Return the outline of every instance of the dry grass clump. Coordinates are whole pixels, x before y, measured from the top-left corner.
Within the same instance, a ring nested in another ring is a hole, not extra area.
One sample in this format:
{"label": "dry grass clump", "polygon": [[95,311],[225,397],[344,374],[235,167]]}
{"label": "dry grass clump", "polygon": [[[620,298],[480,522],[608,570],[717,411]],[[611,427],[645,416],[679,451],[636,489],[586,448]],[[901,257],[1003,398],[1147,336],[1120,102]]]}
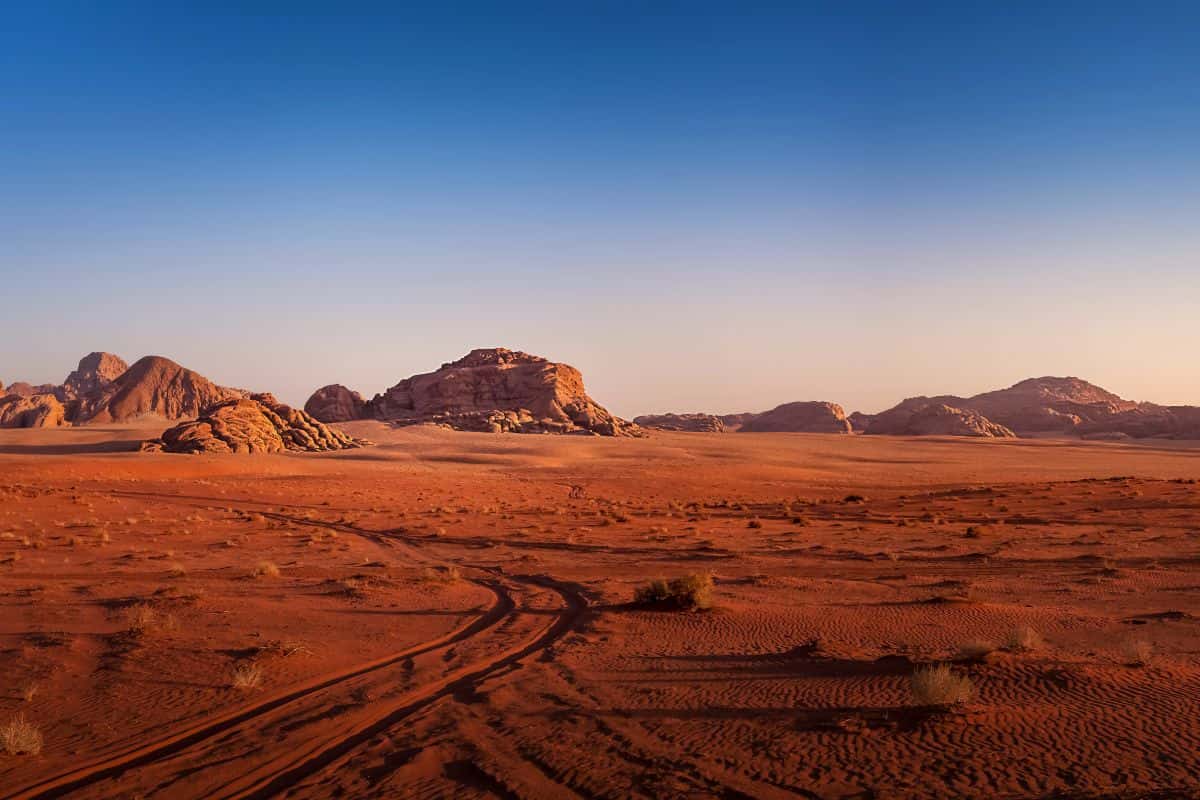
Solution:
{"label": "dry grass clump", "polygon": [[916,669],[910,677],[910,686],[914,705],[924,707],[947,707],[966,703],[973,696],[974,688],[969,677],[955,673],[946,664]]}
{"label": "dry grass clump", "polygon": [[425,567],[421,576],[421,581],[429,583],[455,583],[461,579],[461,573],[458,567],[452,565],[442,567]]}
{"label": "dry grass clump", "polygon": [[257,664],[248,662],[239,664],[233,669],[231,680],[231,686],[239,690],[248,691],[257,688],[261,685],[264,676],[263,671]]}
{"label": "dry grass clump", "polygon": [[23,686],[20,691],[22,699],[27,703],[31,703],[36,696],[40,687],[34,681]]}
{"label": "dry grass clump", "polygon": [[275,578],[280,576],[280,568],[272,562],[268,561],[261,561],[256,566],[251,575],[256,578]]}
{"label": "dry grass clump", "polygon": [[41,752],[43,744],[43,736],[38,728],[27,721],[23,714],[12,717],[6,724],[0,726],[0,750],[9,755],[36,755]]}
{"label": "dry grass clump", "polygon": [[1011,631],[1006,642],[1005,649],[1014,652],[1026,652],[1041,649],[1044,645],[1044,641],[1040,633],[1028,626],[1019,626]]}
{"label": "dry grass clump", "polygon": [[694,574],[669,580],[657,579],[635,589],[634,604],[645,606],[668,607],[686,610],[699,610],[711,607],[711,594],[714,581],[709,574]]}
{"label": "dry grass clump", "polygon": [[987,640],[973,640],[965,643],[959,648],[959,658],[972,661],[978,661],[983,659],[988,655],[996,651],[998,647],[994,642]]}
{"label": "dry grass clump", "polygon": [[1153,656],[1153,647],[1149,642],[1142,640],[1134,640],[1123,643],[1121,651],[1126,665],[1132,666],[1146,666],[1151,660]]}
{"label": "dry grass clump", "polygon": [[128,632],[134,635],[141,636],[159,632],[173,631],[177,626],[176,618],[171,614],[159,612],[149,604],[137,604],[126,609],[125,615]]}
{"label": "dry grass clump", "polygon": [[186,576],[187,572],[183,565],[178,562],[173,562],[168,566],[167,575],[170,578],[181,578]]}

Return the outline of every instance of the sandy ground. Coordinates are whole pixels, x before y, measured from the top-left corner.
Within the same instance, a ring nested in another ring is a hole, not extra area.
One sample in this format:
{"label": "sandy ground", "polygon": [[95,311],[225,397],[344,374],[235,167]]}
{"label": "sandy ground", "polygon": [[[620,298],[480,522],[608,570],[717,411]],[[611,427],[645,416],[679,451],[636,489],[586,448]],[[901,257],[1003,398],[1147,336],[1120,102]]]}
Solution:
{"label": "sandy ground", "polygon": [[[16,715],[37,726],[45,742],[39,755],[0,755],[0,797],[693,798],[1198,797],[1200,785],[1200,449],[1105,443],[915,439],[774,434],[659,434],[645,441],[480,435],[359,423],[347,427],[380,443],[375,449],[315,456],[203,457],[120,452],[162,427],[0,432],[0,726]],[[629,603],[639,583],[696,573],[714,576],[713,608],[696,612],[648,610]],[[971,701],[948,709],[916,705],[909,685],[914,669],[944,663],[973,684]]]}

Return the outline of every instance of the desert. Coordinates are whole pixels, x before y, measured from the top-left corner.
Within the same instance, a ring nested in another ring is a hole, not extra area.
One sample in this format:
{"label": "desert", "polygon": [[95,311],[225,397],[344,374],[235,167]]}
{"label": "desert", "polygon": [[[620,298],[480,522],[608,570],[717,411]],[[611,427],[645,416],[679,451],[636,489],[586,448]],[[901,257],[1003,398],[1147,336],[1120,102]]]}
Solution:
{"label": "desert", "polygon": [[[1200,604],[1196,581],[1200,555],[1200,443],[1178,439],[1121,440],[778,432],[771,416],[760,433],[650,431],[634,436],[550,435],[541,415],[508,409],[539,433],[459,431],[441,408],[430,421],[359,419],[327,425],[260,394],[218,399],[194,421],[174,424],[160,416],[0,431],[0,660],[7,687],[0,699],[0,779],[4,797],[819,797],[1193,797],[1200,791]],[[806,426],[816,410],[848,431],[841,408],[799,404]],[[155,362],[162,386],[179,387],[180,371]],[[529,388],[524,371],[511,379],[486,367],[487,380]],[[633,431],[594,406],[610,432]],[[501,417],[473,407],[463,425]],[[124,396],[166,397],[157,383]],[[496,398],[476,377],[468,396]],[[97,390],[111,398],[121,376]]]}

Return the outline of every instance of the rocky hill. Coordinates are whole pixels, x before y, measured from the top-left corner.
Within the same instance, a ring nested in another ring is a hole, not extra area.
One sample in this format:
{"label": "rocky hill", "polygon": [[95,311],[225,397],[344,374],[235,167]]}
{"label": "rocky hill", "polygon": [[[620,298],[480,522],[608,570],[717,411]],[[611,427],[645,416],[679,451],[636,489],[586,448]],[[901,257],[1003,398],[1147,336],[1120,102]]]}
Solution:
{"label": "rocky hill", "polygon": [[852,433],[852,428],[841,406],[833,403],[817,401],[787,403],[749,419],[741,425],[739,432],[799,432],[822,433]]}
{"label": "rocky hill", "polygon": [[974,411],[956,408],[940,403],[929,403],[914,410],[890,411],[876,416],[865,430],[868,435],[905,435],[914,436],[937,435],[1002,438],[1015,438],[1016,434],[1004,426],[993,422]]}
{"label": "rocky hill", "polygon": [[529,354],[500,348],[476,349],[460,360],[442,365],[438,370],[405,379],[359,408],[354,393],[339,386],[325,387],[313,395],[305,405],[321,420],[346,421],[347,412],[358,408],[359,418],[378,419],[398,424],[436,423],[467,431],[534,433],[576,433],[612,436],[640,435],[640,428],[609,413],[586,394],[581,374],[574,367]]}
{"label": "rocky hill", "polygon": [[12,394],[0,396],[0,428],[36,428],[64,426],[68,424],[64,407],[53,394],[38,394],[27,396]]}
{"label": "rocky hill", "polygon": [[633,423],[642,427],[659,430],[688,432],[725,432],[727,428],[722,419],[718,416],[700,413],[687,413],[681,414],[668,413],[653,415],[643,415],[634,418]]}
{"label": "rocky hill", "polygon": [[198,419],[182,423],[165,431],[160,439],[144,443],[142,451],[162,451],[174,453],[271,453],[287,451],[302,452],[323,452],[361,447],[370,443],[349,436],[316,420],[308,414],[280,403],[271,394],[254,394],[249,397],[225,400],[207,408]]}
{"label": "rocky hill", "polygon": [[332,423],[350,421],[364,418],[367,414],[367,403],[360,394],[339,384],[331,384],[317,390],[307,401],[304,408],[305,412],[319,420]]}
{"label": "rocky hill", "polygon": [[170,420],[191,419],[198,417],[203,409],[222,401],[242,396],[242,392],[217,385],[203,376],[163,357],[147,356],[137,361],[114,381],[78,399],[78,407],[74,418],[77,423],[105,423],[129,421],[143,415],[154,414]]}

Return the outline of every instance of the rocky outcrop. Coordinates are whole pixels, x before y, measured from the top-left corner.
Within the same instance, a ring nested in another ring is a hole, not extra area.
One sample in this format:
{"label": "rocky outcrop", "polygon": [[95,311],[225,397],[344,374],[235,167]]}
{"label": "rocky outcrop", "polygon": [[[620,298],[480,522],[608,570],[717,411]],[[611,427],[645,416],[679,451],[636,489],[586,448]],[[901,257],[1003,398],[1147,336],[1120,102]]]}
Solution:
{"label": "rocky outcrop", "polygon": [[60,400],[74,399],[100,391],[112,383],[128,370],[128,365],[120,357],[104,352],[93,352],[81,359],[76,370],[68,375],[57,394]]}
{"label": "rocky outcrop", "polygon": [[308,414],[280,403],[271,394],[254,394],[249,397],[225,400],[207,408],[198,419],[182,423],[165,431],[160,439],[144,443],[143,451],[162,451],[174,453],[240,453],[319,452],[349,449],[365,446],[370,443],[352,437],[318,421]]}
{"label": "rocky outcrop", "polygon": [[642,427],[660,430],[686,432],[703,432],[718,433],[726,431],[726,426],[719,416],[700,413],[688,413],[682,414],[668,413],[655,415],[643,415],[634,418],[633,423]]}
{"label": "rocky outcrop", "polygon": [[318,420],[331,423],[351,421],[364,418],[367,404],[361,395],[339,384],[333,384],[318,389],[305,403],[304,411]]}
{"label": "rocky outcrop", "polygon": [[742,412],[730,414],[720,415],[719,419],[725,427],[727,431],[737,431],[749,421],[759,416],[759,413],[749,412]]}
{"label": "rocky outcrop", "polygon": [[87,423],[125,422],[144,415],[154,414],[170,420],[191,419],[198,417],[203,409],[222,401],[242,396],[241,392],[216,385],[210,380],[164,357],[148,356],[138,361],[111,383],[80,398],[75,420]]}
{"label": "rocky outcrop", "polygon": [[921,405],[911,405],[899,410],[894,409],[875,416],[864,433],[871,435],[892,435],[925,436],[934,435],[1003,438],[1015,438],[1016,434],[1011,430],[988,419],[975,411],[953,407],[940,402],[932,402]]}
{"label": "rocky outcrop", "polygon": [[833,403],[816,401],[786,403],[746,421],[740,428],[740,432],[798,432],[821,433],[849,433],[853,430],[841,406]]}
{"label": "rocky outcrop", "polygon": [[862,433],[866,431],[877,415],[871,415],[856,411],[850,414],[847,418],[851,425],[853,431],[857,433]]}
{"label": "rocky outcrop", "polygon": [[58,386],[51,384],[34,385],[21,381],[10,384],[5,391],[9,395],[14,395],[22,397],[29,397],[46,394],[53,395],[57,395]]}
{"label": "rocky outcrop", "polygon": [[[529,354],[500,348],[476,349],[460,360],[442,365],[437,371],[407,378],[364,405],[360,418],[374,418],[402,425],[424,423],[442,424],[460,430],[494,432],[588,434],[612,436],[639,435],[642,429],[609,413],[586,394],[581,374],[574,367]],[[315,396],[309,400],[321,412],[322,399]]]}
{"label": "rocky outcrop", "polygon": [[1190,406],[1160,406],[1146,403],[1103,419],[1081,423],[1076,430],[1085,438],[1091,439],[1152,438],[1179,439],[1200,439],[1200,407]]}
{"label": "rocky outcrop", "polygon": [[0,428],[38,428],[63,426],[68,424],[64,406],[53,394],[45,393],[26,396],[11,394],[0,397]]}

